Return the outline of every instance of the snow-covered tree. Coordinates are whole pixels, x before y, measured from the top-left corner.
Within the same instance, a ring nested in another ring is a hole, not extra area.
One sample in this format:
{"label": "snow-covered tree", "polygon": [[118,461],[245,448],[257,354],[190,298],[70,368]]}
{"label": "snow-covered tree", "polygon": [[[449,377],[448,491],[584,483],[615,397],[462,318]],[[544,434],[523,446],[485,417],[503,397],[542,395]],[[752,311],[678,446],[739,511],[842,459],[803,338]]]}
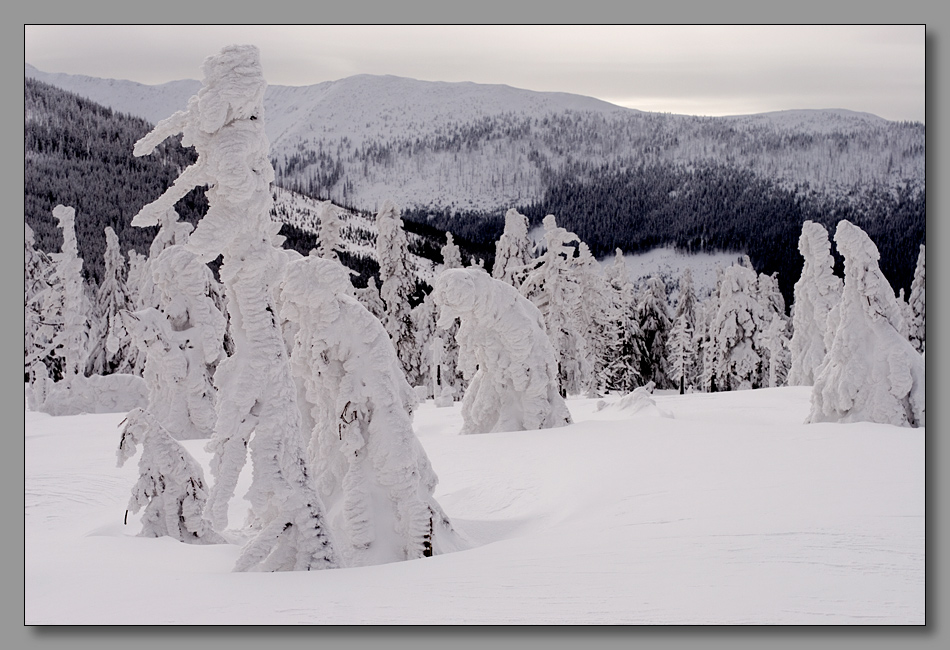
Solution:
{"label": "snow-covered tree", "polygon": [[842,280],[833,274],[834,259],[831,254],[827,230],[820,224],[810,221],[804,221],[799,242],[799,249],[804,259],[802,274],[794,286],[794,296],[792,322],[792,335],[789,345],[791,357],[791,365],[788,375],[788,385],[810,385],[814,383],[815,371],[824,358],[826,351],[824,338],[828,329],[828,314],[840,300],[842,289]]}
{"label": "snow-covered tree", "polygon": [[578,394],[586,391],[590,377],[591,361],[586,323],[578,320],[584,309],[583,290],[576,272],[575,261],[581,243],[576,235],[557,225],[554,215],[548,215],[543,219],[545,251],[536,261],[534,267],[528,274],[521,286],[521,293],[533,303],[541,312],[549,339],[554,348],[558,364],[559,385],[562,395]]}
{"label": "snow-covered tree", "polygon": [[588,397],[600,397],[609,389],[610,377],[610,366],[613,361],[613,353],[619,347],[622,334],[618,325],[621,307],[615,299],[615,295],[587,245],[581,241],[574,266],[581,289],[582,299],[579,312],[575,316],[574,320],[585,327],[585,337],[588,342],[589,358],[589,375],[584,382],[587,386],[586,393]]}
{"label": "snow-covered tree", "polygon": [[341,232],[342,224],[339,214],[339,209],[329,201],[321,203],[319,209],[320,228],[319,233],[319,253],[320,257],[331,259],[339,259],[337,253],[343,248]]}
{"label": "snow-covered tree", "polygon": [[668,352],[667,365],[669,377],[673,384],[679,387],[682,394],[687,387],[693,388],[698,386],[700,365],[698,361],[697,324],[697,311],[699,307],[693,283],[691,270],[687,267],[683,271],[679,283],[679,294],[676,310],[673,317],[667,346]]}
{"label": "snow-covered tree", "polygon": [[355,294],[360,303],[378,319],[382,322],[385,318],[385,305],[382,301],[375,277],[369,276],[366,288],[359,288],[355,289]]}
{"label": "snow-covered tree", "polygon": [[761,305],[757,299],[757,274],[752,269],[740,264],[733,264],[723,273],[718,302],[718,310],[710,326],[710,344],[713,348],[712,361],[717,390],[738,390],[762,387],[763,378],[765,374],[765,363],[760,350],[756,346],[756,337],[766,323]]}
{"label": "snow-covered tree", "polygon": [[348,270],[336,261],[309,257],[289,263],[281,287],[281,316],[297,326],[291,358],[296,381],[309,408],[303,420],[310,429],[310,462],[345,566],[362,566],[429,556],[456,548],[459,541],[442,509],[432,496],[438,479],[412,428],[412,411],[416,398],[402,371],[392,343],[382,324],[354,298]]}
{"label": "snow-covered tree", "polygon": [[228,543],[223,537],[214,531],[203,515],[207,494],[202,467],[181,444],[177,442],[149,411],[138,408],[130,412],[125,419],[117,455],[119,468],[136,453],[138,444],[142,446],[139,468],[140,476],[133,489],[128,507],[134,514],[144,507],[140,536],[147,537],[169,536],[186,543],[203,544]]}
{"label": "snow-covered tree", "polygon": [[138,350],[124,326],[119,316],[119,312],[134,308],[127,292],[125,261],[120,249],[118,237],[111,227],[105,227],[106,247],[104,256],[105,268],[104,275],[96,293],[96,301],[93,307],[92,326],[90,337],[90,347],[85,370],[87,375],[105,375],[114,373],[141,374],[141,368],[138,358]]}
{"label": "snow-covered tree", "polygon": [[633,283],[631,283],[622,251],[617,248],[614,260],[605,270],[605,278],[613,296],[612,301],[615,307],[611,312],[615,319],[614,328],[618,336],[613,342],[613,347],[607,352],[610,360],[606,369],[608,378],[606,388],[610,390],[629,393],[642,384],[639,372],[640,331],[635,316],[636,301]]}
{"label": "snow-covered tree", "polygon": [[409,260],[408,246],[402,220],[392,202],[387,200],[376,217],[377,234],[377,258],[380,268],[380,296],[386,307],[383,323],[393,342],[396,352],[407,378],[413,386],[423,382],[419,348],[415,340],[411,315],[410,297],[415,289],[415,283]]}
{"label": "snow-covered tree", "polygon": [[506,211],[504,231],[496,243],[496,250],[492,276],[508,283],[519,289],[527,271],[526,267],[531,258],[531,243],[528,237],[528,219],[513,208]]}
{"label": "snow-covered tree", "polygon": [[550,428],[571,424],[571,416],[559,391],[557,361],[553,347],[545,333],[543,317],[538,309],[509,284],[492,278],[482,269],[466,268],[443,271],[436,279],[433,293],[440,310],[440,325],[444,326],[457,317],[462,321],[457,335],[461,368],[469,380],[462,404],[463,434]]}
{"label": "snow-covered tree", "polygon": [[908,326],[908,338],[916,350],[923,353],[925,349],[925,246],[921,244],[909,298],[910,316]]}
{"label": "snow-covered tree", "polygon": [[757,297],[762,308],[764,323],[757,333],[755,344],[765,362],[763,386],[778,387],[786,384],[790,363],[787,334],[788,320],[785,314],[785,303],[778,284],[777,273],[771,275],[759,274],[757,286]]}
{"label": "snow-covered tree", "polygon": [[264,125],[263,99],[266,87],[256,46],[229,46],[205,60],[203,86],[189,101],[187,108],[158,123],[152,131],[136,143],[133,153],[145,156],[168,137],[181,133],[183,146],[194,146],[199,156],[160,198],[148,205],[133,219],[133,225],[157,225],[165,211],[195,186],[207,185],[208,210],[185,246],[205,263],[223,254],[221,271],[234,343],[234,354],[220,363],[214,377],[218,389],[217,420],[208,449],[214,453],[210,467],[215,478],[207,506],[214,529],[223,530],[228,524],[228,506],[249,451],[253,465],[253,479],[246,497],[251,503],[250,524],[259,530],[236,561],[235,570],[309,570],[334,567],[338,564],[324,521],[323,507],[312,481],[290,362],[277,312],[276,289],[287,258],[277,246],[279,225],[269,218],[273,198],[269,187],[274,177]]}
{"label": "snow-covered tree", "polygon": [[902,316],[892,289],[878,266],[879,252],[866,233],[848,221],[841,220],[835,232],[835,245],[844,258],[845,272],[843,291],[837,311],[836,325],[826,357],[817,370],[811,397],[811,411],[807,422],[845,422],[870,421],[900,426],[923,427],[925,422],[925,360],[899,332]]}
{"label": "snow-covered tree", "polygon": [[56,335],[62,325],[62,314],[57,309],[58,288],[54,286],[54,266],[52,260],[43,251],[35,249],[34,233],[29,226],[25,225],[24,279],[25,283],[24,301],[25,371],[31,384],[35,383],[37,377],[42,377],[44,382],[54,375],[60,376],[62,359],[56,355]]}
{"label": "snow-covered tree", "polygon": [[636,317],[640,333],[639,374],[644,382],[652,381],[659,388],[668,388],[672,386],[667,367],[667,343],[672,325],[670,317],[665,284],[659,276],[653,275],[646,282],[640,294],[636,309]]}
{"label": "snow-covered tree", "polygon": [[191,223],[179,221],[179,216],[174,207],[170,206],[158,216],[158,223],[159,229],[149,248],[149,255],[143,260],[135,259],[136,268],[133,273],[133,251],[129,252],[130,264],[127,284],[130,288],[130,292],[135,294],[134,310],[149,308],[159,308],[161,303],[160,289],[155,286],[151,267],[154,261],[166,249],[172,246],[185,244],[194,228]]}
{"label": "snow-covered tree", "polygon": [[451,232],[446,232],[446,244],[441,248],[441,252],[443,259],[443,269],[462,268],[462,259],[460,249],[454,242],[454,238]]}
{"label": "snow-covered tree", "polygon": [[52,255],[55,266],[55,273],[62,291],[62,303],[63,327],[59,334],[61,338],[61,354],[64,360],[63,379],[67,384],[77,377],[82,376],[86,354],[87,328],[87,300],[83,285],[82,272],[83,261],[79,256],[75,228],[75,208],[58,205],[53,210],[53,214],[63,232],[63,241],[61,252]]}

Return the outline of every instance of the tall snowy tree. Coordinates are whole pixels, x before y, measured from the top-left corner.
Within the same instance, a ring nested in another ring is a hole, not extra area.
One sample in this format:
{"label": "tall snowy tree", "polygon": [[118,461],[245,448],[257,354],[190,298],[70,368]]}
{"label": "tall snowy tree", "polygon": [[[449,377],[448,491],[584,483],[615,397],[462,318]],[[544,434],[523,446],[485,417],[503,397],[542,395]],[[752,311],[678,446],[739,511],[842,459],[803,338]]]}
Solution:
{"label": "tall snowy tree", "polygon": [[319,235],[319,253],[320,257],[331,259],[339,259],[337,252],[343,249],[341,232],[342,224],[339,215],[339,209],[329,201],[321,203],[319,209],[320,228]]}
{"label": "tall snowy tree", "polygon": [[766,324],[764,313],[756,295],[757,274],[752,269],[740,264],[734,264],[725,270],[720,288],[718,309],[710,327],[710,344],[714,349],[712,360],[717,390],[740,390],[762,387],[765,374],[765,362],[756,344],[758,333]]}
{"label": "tall snowy tree", "polygon": [[444,325],[458,317],[462,321],[456,338],[460,348],[460,363],[469,383],[462,402],[463,434],[540,429],[558,427],[571,423],[571,416],[559,391],[557,362],[554,350],[544,330],[544,321],[539,310],[508,283],[491,278],[483,269],[467,268],[444,270],[436,279],[433,293],[440,310],[440,324]]}
{"label": "tall snowy tree", "polygon": [[636,316],[639,329],[641,333],[639,358],[640,364],[639,372],[644,382],[653,382],[657,388],[668,388],[673,385],[668,375],[667,360],[668,354],[667,345],[672,323],[670,318],[665,283],[657,275],[653,275],[646,282],[639,298],[636,309]]}
{"label": "tall snowy tree", "polygon": [[925,349],[925,246],[921,244],[909,298],[910,316],[908,328],[908,337],[915,349],[923,353]]}
{"label": "tall snowy tree", "polygon": [[58,302],[56,298],[59,290],[54,285],[54,266],[52,260],[43,251],[35,249],[35,242],[33,230],[25,224],[24,278],[25,284],[24,300],[25,374],[32,385],[38,376],[48,379],[52,376],[60,376],[62,359],[56,355],[56,335],[62,325],[62,314],[57,310]]}
{"label": "tall snowy tree", "polygon": [[608,377],[606,387],[609,390],[628,393],[644,383],[639,375],[640,332],[636,317],[636,301],[634,287],[630,279],[622,251],[617,248],[614,260],[605,270],[605,278],[611,291],[615,308],[611,311],[615,319],[614,328],[618,336],[613,342],[613,346],[608,352],[610,360],[606,369]]}
{"label": "tall snowy tree", "polygon": [[513,208],[506,211],[504,231],[497,242],[492,276],[508,283],[519,289],[527,271],[527,266],[531,258],[531,243],[528,237],[528,219]]}
{"label": "tall snowy tree", "polygon": [[794,287],[792,326],[792,335],[789,345],[791,357],[791,365],[788,375],[788,385],[810,385],[814,383],[815,371],[824,358],[826,351],[824,336],[829,329],[828,318],[829,312],[840,301],[842,290],[842,280],[833,274],[834,260],[830,252],[830,243],[827,231],[822,225],[809,221],[804,221],[799,242],[799,250],[804,259],[802,275]]}
{"label": "tall snowy tree", "polygon": [[609,369],[613,359],[613,353],[619,347],[622,333],[618,324],[621,307],[617,302],[608,282],[586,244],[581,241],[574,267],[581,287],[582,299],[579,312],[575,316],[575,320],[585,326],[590,355],[589,376],[584,381],[587,387],[586,395],[591,398],[601,396],[609,389],[610,377]]}
{"label": "tall snowy tree", "polygon": [[586,324],[577,320],[583,309],[583,290],[576,272],[575,260],[581,243],[577,236],[558,226],[554,215],[548,215],[543,220],[546,251],[537,260],[521,286],[521,293],[539,309],[543,317],[547,334],[554,348],[558,362],[561,395],[578,394],[586,391],[591,369],[591,361]]}
{"label": "tall snowy tree", "polygon": [[454,238],[451,232],[446,232],[446,244],[442,247],[441,252],[443,260],[443,269],[462,268],[462,259],[460,249],[454,242]]}
{"label": "tall snowy tree", "polygon": [[899,332],[902,317],[892,289],[878,266],[878,249],[863,230],[843,219],[836,228],[835,243],[845,262],[844,288],[837,311],[836,325],[826,357],[817,370],[811,397],[811,411],[807,422],[845,422],[868,421],[900,426],[921,427],[925,425],[925,360]]}
{"label": "tall snowy tree", "polygon": [[779,288],[777,274],[770,275],[759,274],[757,285],[757,296],[763,312],[763,325],[757,332],[755,344],[765,362],[763,385],[770,387],[785,385],[790,365],[787,334],[788,322],[785,313],[785,302]]}
{"label": "tall snowy tree", "polygon": [[63,326],[60,332],[61,342],[61,354],[64,360],[63,373],[63,380],[68,384],[75,378],[83,375],[86,351],[88,321],[87,316],[87,299],[83,285],[82,272],[83,261],[78,254],[75,226],[75,210],[71,207],[59,205],[53,209],[53,215],[57,220],[63,234],[63,243],[60,253],[52,255],[55,266],[55,274],[62,292],[62,302]]}
{"label": "tall snowy tree", "polygon": [[165,211],[195,186],[207,185],[208,210],[185,246],[205,263],[223,254],[221,271],[234,340],[234,354],[219,364],[214,378],[218,390],[217,419],[209,449],[214,454],[211,465],[215,479],[207,506],[214,529],[223,530],[228,524],[228,505],[249,451],[253,465],[253,481],[246,496],[251,505],[250,524],[259,531],[244,547],[234,570],[315,570],[339,565],[325,526],[323,507],[312,481],[290,362],[277,314],[276,289],[286,257],[276,246],[279,225],[269,219],[273,198],[269,187],[274,178],[264,126],[263,100],[266,87],[256,46],[229,46],[205,60],[203,86],[189,101],[187,108],[162,121],[134,146],[136,156],[148,155],[164,139],[182,132],[182,145],[195,147],[199,157],[160,198],[148,205],[133,219],[133,225],[157,225]]}
{"label": "tall snowy tree", "polygon": [[110,226],[106,228],[105,272],[96,293],[96,300],[93,309],[89,351],[85,370],[87,375],[105,375],[114,373],[141,374],[138,358],[138,350],[118,315],[121,311],[133,309],[126,286],[126,276],[125,261],[120,249],[118,237]]}
{"label": "tall snowy tree", "polygon": [[414,278],[409,260],[408,245],[402,219],[392,202],[387,200],[376,217],[377,234],[377,257],[380,268],[380,296],[386,307],[383,323],[393,342],[396,352],[407,378],[413,386],[423,382],[420,364],[420,351],[414,336],[411,312],[410,298],[415,288]]}
{"label": "tall snowy tree", "polygon": [[375,277],[371,276],[368,280],[366,288],[359,288],[355,290],[356,297],[364,307],[378,319],[382,322],[386,318],[385,305],[382,301]]}
{"label": "tall snowy tree", "polygon": [[694,388],[699,384],[699,365],[697,357],[698,348],[697,337],[697,315],[698,303],[693,284],[691,271],[688,267],[683,270],[679,283],[679,295],[676,310],[673,317],[668,342],[668,352],[667,365],[670,379],[683,393],[687,387]]}
{"label": "tall snowy tree", "polygon": [[444,513],[432,495],[438,481],[427,456],[412,429],[412,410],[416,397],[404,376],[392,343],[382,324],[354,299],[348,270],[336,261],[309,257],[289,263],[281,288],[281,315],[297,327],[291,356],[295,377],[308,406],[304,420],[310,431],[310,460],[345,566],[359,566],[419,558],[455,549],[459,541]]}

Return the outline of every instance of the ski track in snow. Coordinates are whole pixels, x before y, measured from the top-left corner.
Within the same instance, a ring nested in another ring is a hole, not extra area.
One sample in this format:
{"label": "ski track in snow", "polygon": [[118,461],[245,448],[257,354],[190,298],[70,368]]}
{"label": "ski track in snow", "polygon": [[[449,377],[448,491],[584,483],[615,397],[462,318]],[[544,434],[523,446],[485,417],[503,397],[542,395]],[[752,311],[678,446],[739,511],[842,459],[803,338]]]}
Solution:
{"label": "ski track in snow", "polygon": [[[438,409],[429,401],[418,408],[413,426],[441,481],[434,495],[471,546],[467,550],[408,562],[309,573],[235,574],[230,571],[240,551],[239,545],[191,546],[166,538],[139,538],[137,516],[121,524],[130,490],[137,475],[137,457],[116,469],[114,454],[124,413],[53,417],[26,412],[26,624],[772,624],[920,624],[924,622],[923,430],[864,423],[804,425],[811,389],[796,387],[713,394],[656,393],[653,398],[672,418],[596,409],[597,400],[568,399],[575,424],[558,429],[460,436],[460,406]],[[231,505],[232,527],[242,523],[250,468],[246,467]],[[203,440],[184,441],[210,477]]]}

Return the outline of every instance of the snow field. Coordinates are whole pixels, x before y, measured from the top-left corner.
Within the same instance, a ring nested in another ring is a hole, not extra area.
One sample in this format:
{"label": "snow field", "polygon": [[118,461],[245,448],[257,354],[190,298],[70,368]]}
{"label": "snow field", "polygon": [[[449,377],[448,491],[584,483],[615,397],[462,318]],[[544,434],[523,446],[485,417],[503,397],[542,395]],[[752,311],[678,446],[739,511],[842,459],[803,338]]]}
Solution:
{"label": "snow field", "polygon": [[[430,400],[418,407],[413,427],[441,481],[434,495],[471,548],[435,557],[360,568],[313,572],[231,573],[244,539],[237,528],[226,532],[233,545],[194,546],[163,538],[139,538],[136,516],[121,524],[130,490],[137,477],[136,458],[117,469],[115,455],[123,413],[53,417],[27,411],[25,459],[26,624],[766,624],[924,624],[924,430],[876,424],[802,424],[809,411],[810,387],[790,387],[713,394],[655,393],[656,410],[597,409],[597,400],[568,399],[574,424],[555,429],[462,436],[460,405],[437,409]],[[233,528],[243,524],[251,466],[240,477],[229,519]],[[210,476],[203,440],[182,441]]]}

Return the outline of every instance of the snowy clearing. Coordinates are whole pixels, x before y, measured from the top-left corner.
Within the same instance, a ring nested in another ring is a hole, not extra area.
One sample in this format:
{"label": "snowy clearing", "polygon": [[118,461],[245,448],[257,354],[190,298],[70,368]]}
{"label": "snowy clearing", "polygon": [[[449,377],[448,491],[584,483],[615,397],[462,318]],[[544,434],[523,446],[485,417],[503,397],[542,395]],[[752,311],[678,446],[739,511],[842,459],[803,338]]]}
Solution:
{"label": "snowy clearing", "polygon": [[[656,409],[601,408],[594,399],[568,399],[574,424],[554,429],[461,436],[461,407],[436,408],[430,400],[419,407],[413,426],[440,479],[435,496],[471,548],[437,557],[368,567],[311,572],[231,573],[240,545],[189,546],[167,538],[140,538],[138,517],[122,518],[138,471],[136,461],[115,467],[121,413],[55,417],[27,411],[25,415],[25,624],[60,624],[923,624],[925,596],[924,430],[877,424],[802,424],[809,413],[810,387],[790,387],[713,394],[655,394]],[[204,440],[185,440],[184,444],[210,475]],[[247,503],[238,497],[230,503],[232,527],[242,523]],[[236,489],[241,496],[251,482],[247,467]],[[230,529],[228,536],[239,543],[240,531]]]}

